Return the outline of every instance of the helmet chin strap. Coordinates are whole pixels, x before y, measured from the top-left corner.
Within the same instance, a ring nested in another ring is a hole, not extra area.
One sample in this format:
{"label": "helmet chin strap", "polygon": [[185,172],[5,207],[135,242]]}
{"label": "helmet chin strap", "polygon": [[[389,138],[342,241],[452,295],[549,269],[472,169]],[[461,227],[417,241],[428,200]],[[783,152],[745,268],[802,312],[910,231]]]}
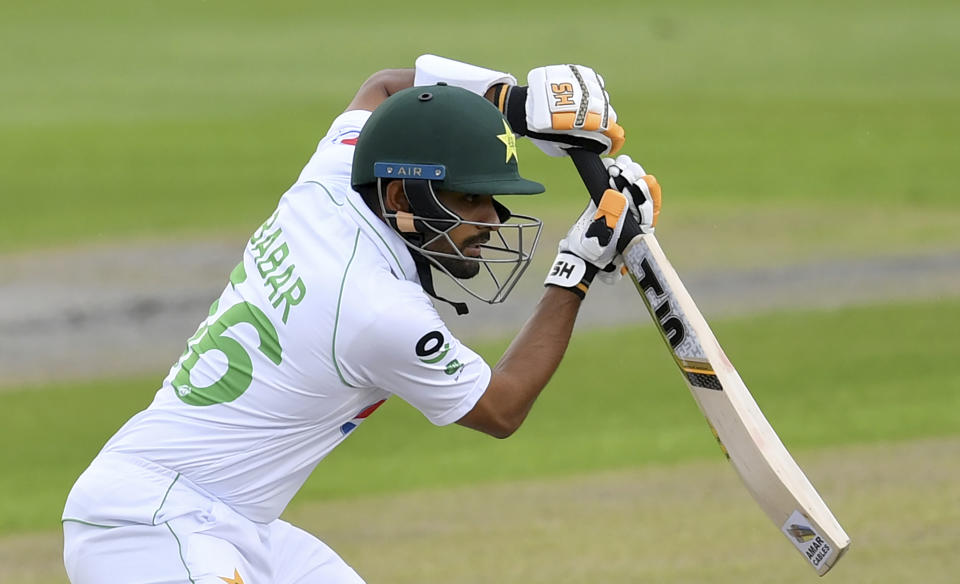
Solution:
{"label": "helmet chin strap", "polygon": [[422,287],[427,294],[436,299],[444,302],[453,307],[458,315],[464,315],[470,312],[466,303],[453,301],[438,295],[435,291],[432,276],[431,264],[428,261],[422,254],[414,252],[412,254],[420,281]]}
{"label": "helmet chin strap", "polygon": [[[423,254],[418,251],[424,244],[425,238],[421,230],[430,231],[425,225],[416,224],[429,219],[418,218],[413,220],[410,225],[399,225],[396,215],[389,217],[385,210],[384,194],[382,190],[383,179],[378,179],[377,186],[383,215],[394,230],[410,243],[409,247],[416,266],[421,285],[425,292],[432,297],[448,304],[453,307],[458,315],[468,314],[469,310],[466,303],[453,301],[438,295],[435,290],[431,264]],[[403,179],[403,186],[405,194],[409,191],[415,191],[418,196],[412,197],[407,194],[407,201],[437,201],[429,180],[413,179]],[[437,205],[430,205],[426,212],[433,215],[444,215],[450,212]],[[413,209],[413,202],[411,206],[415,216],[419,215],[418,209]]]}

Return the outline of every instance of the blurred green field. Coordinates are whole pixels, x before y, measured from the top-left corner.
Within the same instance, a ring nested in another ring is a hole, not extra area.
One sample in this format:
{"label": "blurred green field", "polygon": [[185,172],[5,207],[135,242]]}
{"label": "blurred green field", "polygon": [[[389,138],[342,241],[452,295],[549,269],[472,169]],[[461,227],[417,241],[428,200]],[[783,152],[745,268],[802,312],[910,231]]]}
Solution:
{"label": "blurred green field", "polygon": [[[401,400],[391,400],[354,436],[325,460],[295,499],[292,509],[304,503],[387,493],[566,475],[720,457],[715,443],[653,327],[589,331],[575,337],[564,362],[522,429],[507,441],[498,441],[459,427],[437,429]],[[715,323],[715,331],[769,419],[790,448],[800,451],[844,444],[902,440],[958,434],[957,413],[960,409],[960,378],[945,364],[954,360],[960,333],[942,328],[942,323],[960,320],[960,300],[823,312],[759,316]],[[0,392],[0,433],[3,443],[18,446],[0,451],[0,533],[56,528],[68,488],[110,435],[131,415],[148,404],[160,378],[146,378]],[[505,345],[493,344],[480,348],[489,361],[495,360]],[[940,339],[920,346],[915,339]]]}
{"label": "blurred green field", "polygon": [[[261,222],[296,175],[331,120],[367,75],[380,68],[409,66],[420,52],[435,52],[519,73],[545,63],[576,61],[594,64],[603,72],[629,137],[627,150],[661,178],[668,198],[664,221],[678,230],[691,221],[712,219],[720,233],[758,222],[786,206],[794,211],[783,246],[802,251],[813,232],[819,251],[915,249],[956,245],[960,207],[955,202],[954,153],[960,122],[960,42],[955,30],[960,6],[943,0],[801,3],[684,1],[646,6],[630,2],[608,3],[592,18],[597,30],[587,29],[583,5],[569,2],[552,3],[547,14],[538,4],[497,2],[472,5],[425,2],[399,8],[384,2],[336,5],[302,1],[270,4],[178,0],[166,2],[11,3],[0,8],[0,77],[3,81],[0,140],[0,251],[147,236],[245,234]],[[583,198],[569,163],[543,157],[526,143],[520,155],[524,172],[546,183],[550,194],[530,204],[551,222],[565,223]]]}

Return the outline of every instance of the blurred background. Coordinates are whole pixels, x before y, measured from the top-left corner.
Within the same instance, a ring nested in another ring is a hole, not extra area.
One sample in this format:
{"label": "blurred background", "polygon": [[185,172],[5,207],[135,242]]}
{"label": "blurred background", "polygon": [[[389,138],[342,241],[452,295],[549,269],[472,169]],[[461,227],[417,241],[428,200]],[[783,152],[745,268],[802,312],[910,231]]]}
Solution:
{"label": "blurred background", "polygon": [[[853,548],[828,577],[839,582],[953,582],[960,566],[954,547],[960,539],[960,206],[955,172],[960,132],[960,6],[945,0],[776,3],[750,1],[486,3],[468,7],[444,3],[152,1],[0,3],[0,490],[0,582],[61,583],[59,516],[70,485],[116,428],[147,403],[235,265],[250,234],[269,214],[364,79],[381,68],[411,67],[417,55],[429,52],[513,73],[522,81],[531,67],[574,61],[601,71],[628,138],[624,150],[659,178],[665,193],[658,237],[762,408],[853,539]],[[611,289],[592,289],[567,358],[519,434],[501,443],[459,428],[438,429],[395,399],[317,469],[286,515],[334,547],[371,582],[703,582],[802,582],[816,577],[751,500],[723,459],[629,281]],[[546,195],[506,202],[518,212],[541,217],[547,226],[533,268],[505,306],[475,308],[474,317],[450,321],[451,328],[494,363],[535,302],[557,241],[582,208],[585,196],[571,164],[520,144],[521,173],[547,185]]]}

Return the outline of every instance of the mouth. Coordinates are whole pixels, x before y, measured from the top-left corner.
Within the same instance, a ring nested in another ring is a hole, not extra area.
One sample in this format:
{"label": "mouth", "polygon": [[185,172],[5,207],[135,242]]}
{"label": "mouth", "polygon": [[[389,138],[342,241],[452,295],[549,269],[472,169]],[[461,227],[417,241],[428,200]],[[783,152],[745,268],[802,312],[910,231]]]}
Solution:
{"label": "mouth", "polygon": [[489,241],[489,235],[485,236],[477,236],[466,241],[462,250],[464,256],[477,258],[481,257],[482,251],[482,246]]}

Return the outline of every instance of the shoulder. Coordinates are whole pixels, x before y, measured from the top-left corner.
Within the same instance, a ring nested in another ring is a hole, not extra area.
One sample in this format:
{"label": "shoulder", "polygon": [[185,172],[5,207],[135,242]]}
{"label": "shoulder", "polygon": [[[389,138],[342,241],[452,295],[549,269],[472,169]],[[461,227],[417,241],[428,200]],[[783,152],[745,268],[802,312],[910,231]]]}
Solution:
{"label": "shoulder", "polygon": [[360,241],[357,254],[365,257],[357,259],[357,269],[349,275],[342,304],[342,311],[352,311],[351,319],[357,326],[370,330],[381,329],[388,331],[409,327],[424,320],[432,322],[441,320],[429,298],[418,282],[398,278],[389,270],[389,266],[379,261],[375,267],[369,260],[373,250],[367,250],[368,243]]}
{"label": "shoulder", "polygon": [[397,280],[381,288],[367,288],[366,296],[351,298],[352,307],[360,311],[356,320],[340,321],[334,346],[334,359],[342,380],[356,387],[375,387],[399,396],[421,412],[436,425],[445,425],[458,420],[472,408],[489,383],[491,373],[490,368],[480,356],[458,340],[443,322],[426,293],[414,282]]}
{"label": "shoulder", "polygon": [[342,180],[349,180],[351,172],[354,151],[359,134],[372,112],[363,110],[351,110],[340,115],[335,119],[324,137],[319,143],[316,150],[298,178],[298,183],[309,181],[319,181],[324,179],[336,178]]}
{"label": "shoulder", "polygon": [[367,354],[396,349],[398,345],[414,345],[421,336],[430,331],[446,327],[429,298],[417,282],[396,278],[389,270],[382,268],[365,270],[349,276],[345,281],[338,310],[337,344],[346,350]]}

